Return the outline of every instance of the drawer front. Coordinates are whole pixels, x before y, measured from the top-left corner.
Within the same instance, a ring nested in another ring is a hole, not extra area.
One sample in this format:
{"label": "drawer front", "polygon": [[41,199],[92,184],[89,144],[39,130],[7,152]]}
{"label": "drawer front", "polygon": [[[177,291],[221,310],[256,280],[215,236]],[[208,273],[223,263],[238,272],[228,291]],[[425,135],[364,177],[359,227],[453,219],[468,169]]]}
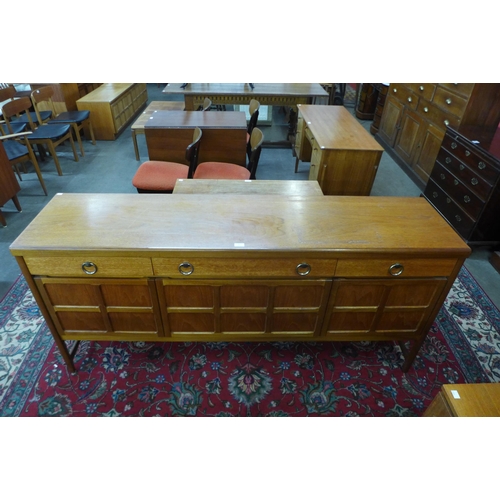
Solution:
{"label": "drawer front", "polygon": [[476,152],[469,145],[462,142],[459,137],[448,134],[446,134],[443,140],[442,146],[454,156],[463,162],[477,174],[491,184],[495,183],[499,176],[500,172],[489,160]]}
{"label": "drawer front", "polygon": [[473,83],[441,83],[438,85],[461,95],[467,98],[471,95],[475,84]]}
{"label": "drawer front", "polygon": [[474,228],[475,224],[475,220],[468,215],[438,186],[430,179],[423,194],[435,207],[458,233],[464,238],[467,239]]}
{"label": "drawer front", "polygon": [[274,258],[276,259],[238,258],[230,259],[198,257],[186,257],[186,259],[178,258],[152,258],[155,276],[160,276],[174,278],[241,278],[253,277],[258,278],[281,277],[293,277],[297,278],[306,277],[334,277],[336,266],[336,260],[328,259]]}
{"label": "drawer front", "polygon": [[437,161],[433,170],[432,177],[433,181],[440,186],[447,195],[453,199],[457,204],[461,206],[463,210],[473,218],[477,220],[484,206],[484,202]]}
{"label": "drawer front", "polygon": [[413,93],[408,87],[402,84],[391,84],[389,95],[391,95],[398,99],[401,102],[411,109],[416,110],[418,103],[418,96]]}
{"label": "drawer front", "polygon": [[433,101],[433,103],[450,113],[461,117],[466,109],[467,103],[467,99],[451,92],[444,88],[438,87],[436,90]]}
{"label": "drawer front", "polygon": [[339,259],[338,262],[335,277],[385,277],[390,278],[399,277],[403,278],[408,277],[429,277],[448,276],[453,270],[457,260],[453,258],[443,259],[437,259],[399,258],[395,257],[391,259],[387,258],[379,259]]}
{"label": "drawer front", "polygon": [[25,261],[32,275],[49,276],[90,277],[112,277],[116,278],[127,277],[149,277],[153,275],[153,270],[150,258],[119,257],[99,257],[90,255],[82,257],[25,257]]}
{"label": "drawer front", "polygon": [[[490,194],[493,187],[481,177],[477,173],[470,169],[463,163],[456,158],[445,149],[441,147],[437,160],[444,167],[455,177],[470,189],[473,191],[484,201],[488,200]],[[440,176],[447,174],[439,172]],[[432,176],[434,179],[434,172]]]}
{"label": "drawer front", "polygon": [[411,83],[406,85],[417,95],[429,101],[433,100],[434,93],[436,88],[436,84],[428,83]]}
{"label": "drawer front", "polygon": [[443,110],[429,102],[422,99],[419,103],[418,112],[427,119],[433,122],[441,128],[445,128],[447,126],[457,128],[460,123],[460,118],[457,116]]}

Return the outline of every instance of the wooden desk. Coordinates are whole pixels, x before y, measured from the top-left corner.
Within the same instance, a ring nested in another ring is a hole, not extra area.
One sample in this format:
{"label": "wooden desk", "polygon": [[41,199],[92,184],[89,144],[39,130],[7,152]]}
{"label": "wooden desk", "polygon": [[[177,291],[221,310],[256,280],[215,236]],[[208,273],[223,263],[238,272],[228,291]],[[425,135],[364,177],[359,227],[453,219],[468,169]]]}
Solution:
{"label": "wooden desk", "polygon": [[178,179],[174,188],[173,194],[240,194],[247,195],[256,194],[290,196],[322,196],[323,194],[317,181],[259,180],[226,180],[204,179]]}
{"label": "wooden desk", "polygon": [[140,158],[137,141],[137,135],[144,134],[144,127],[153,113],[160,111],[184,111],[184,102],[174,101],[152,101],[141,114],[131,127],[132,138],[136,159],[140,161]]}
{"label": "wooden desk", "polygon": [[309,180],[318,180],[324,195],[369,195],[371,191],[380,160],[384,150],[350,113],[344,106],[322,106],[298,105],[299,112],[295,148],[296,159],[295,172],[297,172],[299,161],[310,161]]}
{"label": "wooden desk", "polygon": [[500,417],[500,383],[484,383],[482,384],[445,384],[424,413],[424,417]]}
{"label": "wooden desk", "polygon": [[95,137],[98,140],[114,140],[118,135],[141,109],[146,105],[148,96],[146,84],[142,83],[104,83],[94,90],[76,101],[78,110],[89,110],[91,113],[91,119]]}
{"label": "wooden desk", "polygon": [[255,83],[253,90],[248,83],[189,83],[185,89],[181,88],[182,83],[168,83],[163,92],[167,94],[179,94],[184,95],[186,110],[196,110],[206,97],[210,98],[213,104],[248,104],[251,99],[257,99],[261,105],[284,106],[290,106],[296,110],[297,104],[304,104],[313,103],[324,104],[328,102],[329,95],[319,83]]}
{"label": "wooden desk", "polygon": [[193,141],[193,130],[197,127],[201,128],[203,134],[199,154],[199,163],[206,161],[216,161],[227,162],[246,166],[246,143],[247,125],[245,112],[189,111],[158,111],[151,115],[144,126],[147,146],[150,160],[170,161],[184,163],[186,147]]}
{"label": "wooden desk", "polygon": [[56,194],[10,247],[70,370],[75,370],[64,341],[81,339],[166,342],[217,341],[399,341],[405,355],[404,371],[412,364],[470,249],[425,199],[418,197],[386,197],[230,195],[80,194]]}

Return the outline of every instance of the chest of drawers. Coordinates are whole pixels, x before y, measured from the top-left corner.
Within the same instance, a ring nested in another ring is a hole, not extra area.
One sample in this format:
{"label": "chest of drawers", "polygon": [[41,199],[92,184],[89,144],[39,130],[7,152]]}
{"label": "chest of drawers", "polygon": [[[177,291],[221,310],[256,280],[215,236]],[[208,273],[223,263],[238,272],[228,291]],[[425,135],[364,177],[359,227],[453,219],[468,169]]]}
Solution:
{"label": "chest of drawers", "polygon": [[488,152],[457,132],[448,127],[428,183],[423,194],[467,242],[478,244],[500,243],[500,161]]}
{"label": "chest of drawers", "polygon": [[66,340],[181,341],[324,341],[381,340],[400,341],[405,358],[402,370],[408,370],[470,249],[424,198],[237,195],[171,195],[66,194],[55,196],[10,247],[13,252],[68,366],[74,371],[72,357],[65,345]]}
{"label": "chest of drawers", "polygon": [[500,83],[486,83],[482,84],[466,83],[449,84],[445,83],[408,83],[390,85],[377,137],[383,146],[388,150],[398,163],[422,187],[427,184],[447,128],[451,127],[459,132],[468,127],[481,128],[485,134],[489,134],[491,139],[500,121]]}

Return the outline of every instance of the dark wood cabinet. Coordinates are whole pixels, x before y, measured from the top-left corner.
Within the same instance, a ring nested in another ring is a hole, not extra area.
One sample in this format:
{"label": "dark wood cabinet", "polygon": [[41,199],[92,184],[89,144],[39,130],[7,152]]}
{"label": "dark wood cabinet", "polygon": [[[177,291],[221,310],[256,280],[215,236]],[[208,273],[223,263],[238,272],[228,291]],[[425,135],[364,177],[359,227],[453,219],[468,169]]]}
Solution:
{"label": "dark wood cabinet", "polygon": [[[500,243],[500,161],[485,149],[468,138],[448,127],[428,183],[424,192],[424,196],[441,214],[464,239],[467,243],[484,244]],[[482,136],[469,131],[470,137],[477,137],[476,141],[487,147],[489,143],[481,141]]]}
{"label": "dark wood cabinet", "polygon": [[424,188],[430,176],[447,127],[451,127],[461,133],[472,127],[479,129],[491,139],[495,133],[500,120],[500,83],[460,83],[456,84],[436,83],[407,83],[390,85],[377,136],[378,140],[397,162],[408,173]]}

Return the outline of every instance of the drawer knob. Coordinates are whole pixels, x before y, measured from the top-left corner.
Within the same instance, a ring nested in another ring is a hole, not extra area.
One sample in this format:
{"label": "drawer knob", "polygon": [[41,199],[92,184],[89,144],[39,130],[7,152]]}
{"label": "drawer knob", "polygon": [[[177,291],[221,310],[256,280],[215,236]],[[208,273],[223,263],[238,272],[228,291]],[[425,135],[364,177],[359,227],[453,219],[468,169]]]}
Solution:
{"label": "drawer knob", "polygon": [[444,122],[445,126],[448,126],[450,122],[448,121],[450,120],[445,119]]}
{"label": "drawer knob", "polygon": [[451,144],[451,148],[454,149],[456,149],[458,146],[456,142],[452,142]]}
{"label": "drawer knob", "polygon": [[438,197],[438,193],[434,191],[432,194],[433,198],[437,198]]}
{"label": "drawer knob", "polygon": [[453,179],[455,180],[453,182],[456,187],[459,183],[457,179]]}
{"label": "drawer knob", "polygon": [[471,180],[471,184],[475,186],[477,185],[479,181],[478,180],[477,178],[472,178]]}
{"label": "drawer knob", "polygon": [[191,275],[194,271],[194,266],[188,262],[184,262],[180,264],[178,268],[179,272],[183,275]]}
{"label": "drawer knob", "polygon": [[296,266],[296,273],[302,276],[308,275],[311,271],[311,267],[309,264],[305,263],[301,263]]}
{"label": "drawer knob", "polygon": [[450,157],[447,157],[446,156],[445,161],[447,164],[451,163],[451,161],[452,161]]}
{"label": "drawer knob", "polygon": [[423,91],[424,90],[424,86],[420,85],[419,88],[420,91]]}
{"label": "drawer knob", "polygon": [[451,200],[448,196],[446,199],[446,203],[449,203],[447,204],[451,203]]}
{"label": "drawer knob", "polygon": [[397,89],[395,87],[393,90],[394,93],[397,93]]}
{"label": "drawer knob", "polygon": [[447,98],[445,102],[446,102],[447,105],[451,105],[452,104],[452,100],[449,98]]}
{"label": "drawer knob", "polygon": [[455,219],[459,222],[462,220],[460,216],[458,215],[457,216],[456,214]]}
{"label": "drawer knob", "polygon": [[486,164],[485,163],[481,161],[478,165],[479,169],[481,169],[481,170],[485,168],[486,166]]}
{"label": "drawer knob", "polygon": [[465,150],[465,156],[467,156],[467,157],[471,155],[469,154],[471,154],[469,150]]}
{"label": "drawer knob", "polygon": [[441,179],[444,180],[445,180],[446,177],[445,174],[441,173],[440,176]]}
{"label": "drawer knob", "polygon": [[423,109],[425,113],[428,113],[429,110],[428,107],[424,107]]}
{"label": "drawer knob", "polygon": [[412,100],[412,97],[408,97],[407,101],[408,99],[408,103],[409,101],[411,104]]}
{"label": "drawer knob", "polygon": [[465,203],[469,203],[471,200],[469,196],[467,195],[464,196],[464,201]]}
{"label": "drawer knob", "polygon": [[97,273],[98,269],[96,264],[92,262],[88,261],[82,264],[82,269],[85,274],[92,275]]}
{"label": "drawer knob", "polygon": [[404,266],[403,265],[399,263],[394,263],[396,264],[391,265],[389,269],[389,274],[391,274],[393,276],[398,276],[402,274],[404,270]]}
{"label": "drawer knob", "polygon": [[465,168],[466,167],[462,164],[460,164],[459,168],[462,172]]}

